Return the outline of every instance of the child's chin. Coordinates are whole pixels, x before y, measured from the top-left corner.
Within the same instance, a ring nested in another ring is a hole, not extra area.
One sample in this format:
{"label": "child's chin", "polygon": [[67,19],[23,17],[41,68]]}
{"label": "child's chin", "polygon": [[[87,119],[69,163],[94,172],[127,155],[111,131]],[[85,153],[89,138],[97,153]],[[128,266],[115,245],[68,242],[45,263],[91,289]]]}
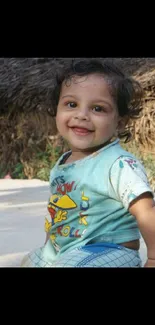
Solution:
{"label": "child's chin", "polygon": [[85,144],[81,145],[83,144],[72,143],[71,146],[72,148],[76,148],[78,152],[79,151],[88,151],[92,149],[94,147],[90,145],[83,145]]}

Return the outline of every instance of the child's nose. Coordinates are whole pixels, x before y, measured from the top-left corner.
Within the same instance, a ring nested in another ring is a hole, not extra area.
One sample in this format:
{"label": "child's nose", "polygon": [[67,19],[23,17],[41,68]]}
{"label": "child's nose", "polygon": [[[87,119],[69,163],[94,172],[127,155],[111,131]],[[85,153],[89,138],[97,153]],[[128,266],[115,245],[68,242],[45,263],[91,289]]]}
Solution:
{"label": "child's nose", "polygon": [[89,112],[87,108],[83,108],[85,109],[79,109],[76,113],[74,118],[76,119],[83,120],[89,120]]}

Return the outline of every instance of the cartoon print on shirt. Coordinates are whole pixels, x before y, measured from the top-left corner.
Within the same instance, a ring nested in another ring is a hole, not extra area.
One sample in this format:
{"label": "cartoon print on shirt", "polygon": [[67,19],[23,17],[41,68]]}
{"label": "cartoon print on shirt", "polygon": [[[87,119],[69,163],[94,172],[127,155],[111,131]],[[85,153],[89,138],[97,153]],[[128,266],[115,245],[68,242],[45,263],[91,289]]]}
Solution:
{"label": "cartoon print on shirt", "polygon": [[51,191],[53,191],[53,189],[52,187],[56,186],[55,187],[54,192],[59,194],[64,195],[72,191],[76,190],[76,188],[78,184],[75,184],[75,181],[69,182],[66,181],[63,174],[62,176],[61,176],[59,176],[55,177],[50,186],[51,187]]}
{"label": "cartoon print on shirt", "polygon": [[88,210],[89,208],[89,197],[88,197],[84,195],[84,191],[82,191],[81,196],[80,208],[83,211],[81,212],[79,213],[80,217],[79,222],[79,224],[84,224],[86,227],[88,224],[88,223],[86,219],[88,215],[89,214],[84,214],[86,213],[82,212]]}
{"label": "cartoon print on shirt", "polygon": [[[130,158],[126,159],[128,158],[124,159],[125,163],[126,161],[130,167],[134,170],[134,168],[137,168],[136,160]],[[124,165],[122,160],[119,160],[119,166],[120,168],[124,168]]]}
{"label": "cartoon print on shirt", "polygon": [[83,236],[85,232],[88,225],[87,219],[88,215],[86,212],[89,208],[90,203],[89,202],[89,197],[85,195],[84,190],[82,190],[79,205],[80,210],[79,213],[79,223],[82,227],[75,226],[68,224],[62,224],[55,229],[52,234],[51,228],[56,224],[67,220],[69,211],[76,208],[78,206],[75,202],[67,193],[73,191],[77,188],[79,181],[76,185],[74,181],[70,182],[66,182],[64,178],[54,178],[53,185],[57,187],[55,189],[56,193],[52,195],[49,200],[48,206],[48,210],[50,214],[51,218],[51,223],[46,217],[45,222],[45,231],[49,233],[51,242],[52,241],[53,245],[57,251],[60,249],[56,238],[60,236],[73,238],[79,238]]}
{"label": "cartoon print on shirt", "polygon": [[48,221],[48,220],[45,216],[45,223],[44,228],[46,233],[47,231],[47,234],[50,230],[52,226],[52,223]]}
{"label": "cartoon print on shirt", "polygon": [[56,223],[60,222],[67,219],[68,210],[75,209],[77,206],[75,202],[67,195],[66,194],[62,196],[57,194],[53,194],[50,198],[48,206],[48,210],[51,216],[52,224],[53,225]]}

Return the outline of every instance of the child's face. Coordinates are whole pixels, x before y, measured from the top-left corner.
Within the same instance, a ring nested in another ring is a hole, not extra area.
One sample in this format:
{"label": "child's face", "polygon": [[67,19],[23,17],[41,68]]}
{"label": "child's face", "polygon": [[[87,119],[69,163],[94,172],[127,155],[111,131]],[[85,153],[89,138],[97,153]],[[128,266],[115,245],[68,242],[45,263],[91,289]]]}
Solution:
{"label": "child's face", "polygon": [[116,131],[119,119],[119,117],[115,102],[109,91],[109,87],[101,74],[92,74],[83,77],[75,76],[69,81],[63,83],[62,86],[57,111],[56,121],[58,130],[64,139],[66,139],[69,144],[72,151],[88,151],[99,146],[100,146],[112,138]]}

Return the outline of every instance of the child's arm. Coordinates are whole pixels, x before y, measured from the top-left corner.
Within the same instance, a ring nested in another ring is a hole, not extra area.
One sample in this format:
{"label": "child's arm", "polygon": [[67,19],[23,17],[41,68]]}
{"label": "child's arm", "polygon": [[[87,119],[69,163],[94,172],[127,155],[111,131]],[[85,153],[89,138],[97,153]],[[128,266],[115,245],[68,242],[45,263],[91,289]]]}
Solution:
{"label": "child's arm", "polygon": [[145,265],[145,267],[155,267],[155,203],[150,193],[144,193],[136,199],[132,201],[129,207],[129,209],[130,213],[136,217],[139,228],[147,247],[147,255],[148,259]]}

